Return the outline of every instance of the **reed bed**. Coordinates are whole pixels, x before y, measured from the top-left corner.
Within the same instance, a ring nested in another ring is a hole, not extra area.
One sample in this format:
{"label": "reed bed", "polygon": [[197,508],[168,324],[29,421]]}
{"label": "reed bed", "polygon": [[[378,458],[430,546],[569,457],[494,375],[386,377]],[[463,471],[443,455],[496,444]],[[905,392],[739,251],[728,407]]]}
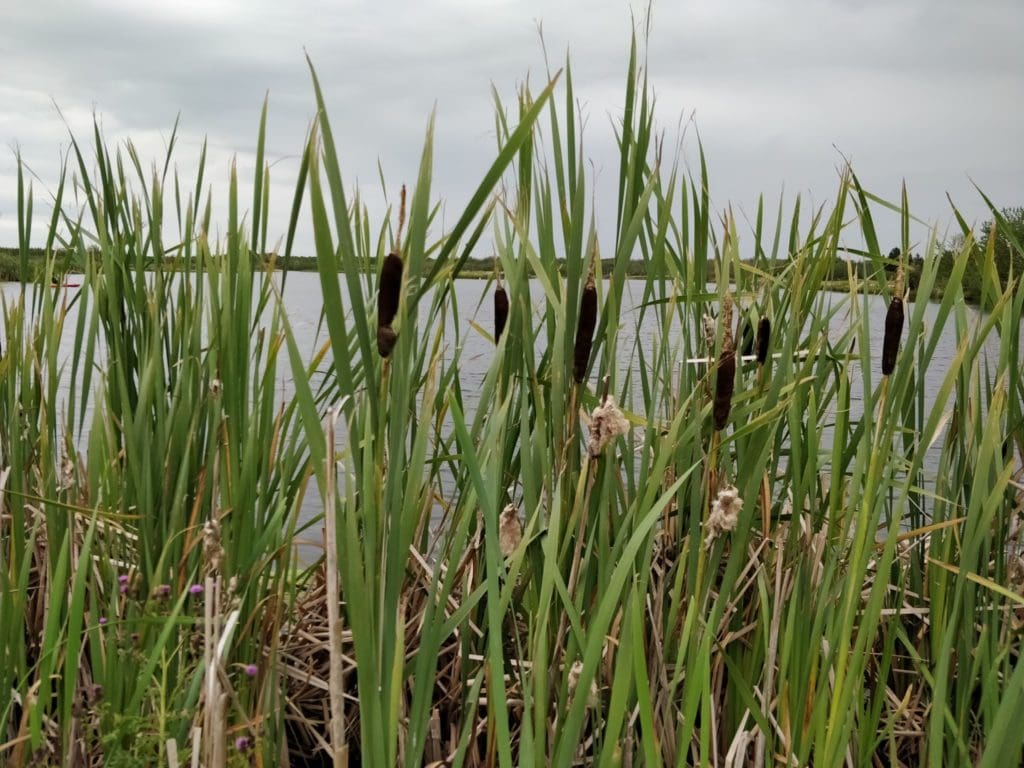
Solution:
{"label": "reed bed", "polygon": [[[1018,765],[1024,732],[1013,725],[1024,699],[1024,569],[1020,539],[1024,494],[1024,387],[1020,344],[1024,291],[999,287],[990,253],[983,259],[983,307],[967,309],[959,286],[975,259],[969,226],[943,299],[930,310],[892,286],[888,314],[852,283],[839,300],[819,291],[829,265],[853,231],[878,277],[900,256],[883,256],[872,217],[881,210],[903,221],[901,253],[911,253],[909,203],[871,195],[847,169],[828,207],[757,212],[749,228],[714,210],[706,160],[692,171],[661,151],[640,45],[633,40],[617,134],[620,156],[612,268],[598,273],[596,219],[569,64],[538,94],[523,88],[511,108],[498,104],[496,159],[450,230],[440,232],[432,189],[432,117],[405,214],[376,223],[348,185],[315,74],[316,107],[281,255],[286,261],[300,219],[312,222],[323,302],[323,342],[308,360],[262,262],[270,205],[263,105],[252,200],[244,217],[234,171],[228,181],[226,237],[213,243],[206,178],[178,179],[170,153],[148,173],[130,145],[74,144],[43,235],[50,274],[60,251],[85,273],[74,295],[26,283],[4,301],[0,400],[0,763],[12,766],[432,765],[437,766]],[[467,258],[491,243],[497,260],[494,317],[467,323],[451,288]],[[496,343],[488,373],[471,399],[460,380],[461,354],[474,335]],[[31,230],[33,190],[19,175],[21,254],[38,243]],[[926,244],[918,295],[930,295],[938,260],[936,239]],[[631,258],[647,266],[635,313],[623,279]],[[732,314],[756,332],[756,354],[743,356]],[[322,537],[322,558],[299,559],[297,544]],[[935,362],[940,338],[955,330],[953,359]],[[315,489],[324,514],[306,521],[299,510]],[[642,322],[658,326],[653,342],[641,343]]]}

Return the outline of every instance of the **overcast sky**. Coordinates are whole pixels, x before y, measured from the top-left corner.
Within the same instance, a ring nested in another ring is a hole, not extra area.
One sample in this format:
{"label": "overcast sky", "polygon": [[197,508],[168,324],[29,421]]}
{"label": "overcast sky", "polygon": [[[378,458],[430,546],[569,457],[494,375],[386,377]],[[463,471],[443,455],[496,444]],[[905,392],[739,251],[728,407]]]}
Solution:
{"label": "overcast sky", "polygon": [[[393,196],[401,182],[414,180],[426,122],[436,104],[435,192],[446,200],[450,225],[495,154],[491,84],[512,104],[516,86],[526,78],[539,91],[545,71],[537,24],[542,21],[547,48],[556,65],[570,51],[577,94],[588,120],[584,147],[598,173],[597,203],[603,241],[613,237],[614,197],[606,193],[617,173],[612,121],[620,118],[632,12],[642,18],[647,4],[620,2],[468,0],[369,2],[253,0],[80,0],[69,2],[0,0],[0,246],[17,244],[15,148],[36,173],[37,217],[33,245],[43,243],[44,206],[68,142],[56,104],[76,134],[87,142],[94,111],[111,142],[130,137],[146,159],[159,157],[177,114],[181,119],[176,165],[190,175],[204,136],[209,142],[208,169],[221,226],[230,158],[237,156],[241,177],[251,179],[258,117],[264,95],[269,92],[268,156],[273,164],[270,239],[284,235],[299,155],[314,109],[304,50],[310,54],[323,84],[347,183],[358,182],[373,206],[380,210],[379,160]],[[774,205],[781,193],[821,205],[835,195],[838,169],[846,155],[868,189],[896,201],[904,179],[915,215],[944,229],[950,220],[947,192],[972,222],[988,218],[973,181],[1000,206],[1024,205],[1024,7],[1022,0],[806,0],[655,2],[647,57],[659,124],[673,137],[681,119],[693,115],[708,157],[714,206],[753,214],[759,192]],[[897,221],[880,213],[883,246],[899,243]],[[692,165],[696,156],[696,133],[688,130],[683,157]],[[305,226],[296,250],[311,254],[311,239]]]}

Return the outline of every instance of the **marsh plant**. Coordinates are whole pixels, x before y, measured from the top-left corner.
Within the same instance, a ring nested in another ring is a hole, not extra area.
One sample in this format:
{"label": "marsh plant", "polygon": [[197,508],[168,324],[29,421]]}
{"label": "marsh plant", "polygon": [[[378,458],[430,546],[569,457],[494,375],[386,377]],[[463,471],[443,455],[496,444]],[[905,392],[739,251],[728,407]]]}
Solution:
{"label": "marsh plant", "polygon": [[[443,229],[432,187],[434,122],[430,118],[405,221],[375,221],[348,183],[315,74],[316,117],[303,151],[288,233],[278,252],[267,244],[270,171],[263,158],[266,106],[258,126],[253,199],[243,204],[234,171],[226,184],[227,222],[216,242],[202,161],[195,179],[178,178],[169,152],[150,172],[130,146],[73,143],[45,232],[32,232],[34,190],[19,173],[20,254],[42,244],[48,257],[44,280],[5,293],[0,377],[0,762],[9,765],[502,765],[1017,765],[1021,760],[1024,669],[1020,659],[1024,572],[1020,549],[1024,431],[1020,292],[1016,277],[1003,288],[988,252],[980,311],[964,306],[961,285],[975,241],[968,225],[941,302],[910,302],[883,277],[895,265],[879,244],[873,217],[880,212],[902,221],[901,253],[924,251],[918,294],[927,297],[936,278],[938,243],[911,244],[907,194],[892,203],[866,191],[847,168],[828,207],[756,210],[748,227],[713,207],[705,157],[693,171],[661,149],[642,57],[634,41],[625,80],[615,210],[595,211],[570,67],[496,111],[496,158],[450,229]],[[299,221],[311,222],[323,301],[323,336],[309,358],[280,303],[281,273],[262,267],[266,253],[289,257]],[[491,246],[496,257],[494,315],[470,322],[452,287],[468,257]],[[820,292],[829,266],[848,238],[888,294],[880,304],[853,275],[843,295]],[[459,374],[469,338],[495,343],[486,376],[469,393]],[[73,293],[48,288],[50,272],[81,268],[83,286]],[[758,338],[755,355],[739,349],[734,314]],[[625,292],[629,260],[642,260],[648,277]],[[596,218],[613,219],[614,240],[598,244]],[[953,357],[937,363],[936,347],[953,331]],[[321,516],[300,515],[307,498],[320,499]],[[300,558],[297,544],[313,539],[323,550]]]}

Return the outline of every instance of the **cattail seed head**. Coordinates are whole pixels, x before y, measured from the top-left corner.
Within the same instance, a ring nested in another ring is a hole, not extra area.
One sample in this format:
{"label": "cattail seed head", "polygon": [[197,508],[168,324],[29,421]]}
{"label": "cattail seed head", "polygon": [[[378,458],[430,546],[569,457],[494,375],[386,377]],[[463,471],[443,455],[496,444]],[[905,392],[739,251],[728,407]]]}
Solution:
{"label": "cattail seed head", "polygon": [[756,353],[756,360],[759,365],[763,365],[767,361],[768,350],[770,339],[770,322],[768,318],[764,316],[759,322],[757,334]]}
{"label": "cattail seed head", "polygon": [[377,343],[379,354],[386,359],[391,353],[397,341],[397,334],[390,325],[383,325],[378,326],[377,337]]}
{"label": "cattail seed head", "polygon": [[593,270],[592,268],[582,293],[574,351],[574,364],[573,373],[576,383],[582,383],[586,376],[597,318],[597,294]]}
{"label": "cattail seed head", "polygon": [[718,361],[714,402],[713,407],[713,419],[715,431],[724,429],[728,422],[734,390],[735,372],[736,367],[735,358],[735,352],[731,349],[723,349]]}
{"label": "cattail seed head", "polygon": [[904,318],[903,299],[895,295],[891,301],[886,314],[882,353],[882,373],[886,376],[891,375],[894,370],[898,353]]}
{"label": "cattail seed head", "polygon": [[507,293],[501,285],[497,286],[494,295],[495,337],[495,344],[499,342],[504,329],[506,325],[509,312],[509,301]]}
{"label": "cattail seed head", "polygon": [[500,514],[499,527],[499,545],[502,556],[508,558],[519,545],[522,539],[522,527],[520,522],[518,508],[513,504],[508,504]]}
{"label": "cattail seed head", "polygon": [[397,253],[392,252],[384,260],[381,271],[378,295],[378,326],[390,326],[398,312],[403,270],[403,261]]}
{"label": "cattail seed head", "polygon": [[734,392],[735,374],[736,366],[734,345],[731,327],[732,319],[732,300],[730,295],[726,294],[723,304],[721,316],[723,327],[723,343],[717,366],[715,393],[713,405],[713,421],[715,430],[723,430],[727,424]]}
{"label": "cattail seed head", "polygon": [[379,354],[386,359],[393,349],[397,340],[397,335],[391,326],[399,307],[402,280],[403,264],[402,259],[396,252],[392,252],[385,258],[382,267],[378,291],[378,324],[377,343]]}
{"label": "cattail seed head", "polygon": [[904,281],[903,268],[898,267],[894,281],[893,297],[886,313],[882,353],[882,373],[886,376],[891,375],[895,367],[904,320],[903,294],[904,288]]}

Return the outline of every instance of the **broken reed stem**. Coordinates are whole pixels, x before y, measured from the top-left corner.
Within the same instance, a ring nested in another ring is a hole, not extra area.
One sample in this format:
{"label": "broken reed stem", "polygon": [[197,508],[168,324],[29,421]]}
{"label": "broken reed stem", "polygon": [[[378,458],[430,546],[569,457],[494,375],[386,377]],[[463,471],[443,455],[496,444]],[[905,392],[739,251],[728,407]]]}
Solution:
{"label": "broken reed stem", "polygon": [[343,630],[339,604],[340,596],[340,582],[337,557],[336,502],[335,429],[340,410],[337,406],[328,412],[327,433],[327,454],[325,506],[325,573],[328,621],[329,654],[330,716],[330,741],[333,768],[348,768],[348,749],[345,740],[344,692],[344,675],[342,663],[342,640]]}

